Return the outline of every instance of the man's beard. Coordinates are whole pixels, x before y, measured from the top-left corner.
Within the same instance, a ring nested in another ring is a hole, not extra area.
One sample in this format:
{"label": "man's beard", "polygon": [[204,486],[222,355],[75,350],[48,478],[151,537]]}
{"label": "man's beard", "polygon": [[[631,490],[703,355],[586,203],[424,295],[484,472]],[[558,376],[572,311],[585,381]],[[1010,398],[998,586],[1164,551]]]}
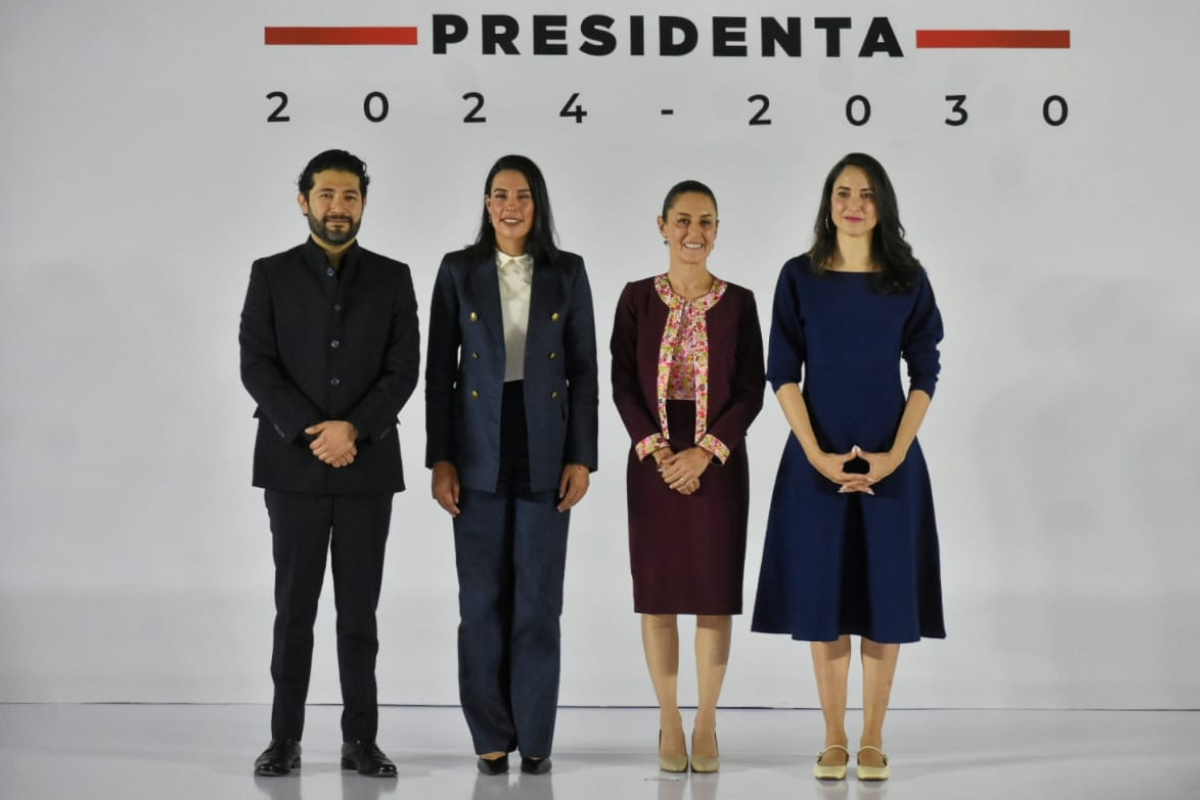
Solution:
{"label": "man's beard", "polygon": [[[341,245],[351,241],[355,238],[362,221],[353,222],[349,216],[339,217],[332,217],[328,215],[323,220],[318,220],[309,213],[308,217],[310,229],[312,233],[327,243],[333,245]],[[332,230],[328,227],[330,222],[340,222],[349,223],[346,227],[340,230]]]}

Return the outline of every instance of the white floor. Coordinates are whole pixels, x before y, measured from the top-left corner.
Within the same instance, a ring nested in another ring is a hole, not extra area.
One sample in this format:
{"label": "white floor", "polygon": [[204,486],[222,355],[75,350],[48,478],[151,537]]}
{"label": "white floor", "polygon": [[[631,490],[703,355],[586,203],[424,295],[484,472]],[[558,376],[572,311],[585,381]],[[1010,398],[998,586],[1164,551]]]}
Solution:
{"label": "white floor", "polygon": [[657,711],[644,709],[564,709],[560,712],[552,774],[526,777],[515,769],[507,778],[478,776],[464,723],[457,708],[383,708],[379,744],[398,763],[398,780],[369,779],[338,768],[338,707],[310,707],[301,770],[286,778],[254,778],[251,763],[267,741],[268,706],[0,705],[0,800],[241,800],[369,800],[423,798],[461,800],[686,800],[760,798],[909,800],[1078,800],[1195,800],[1200,797],[1200,712],[894,711],[888,717],[887,742],[894,777],[880,785],[856,782],[821,783],[811,778],[811,766],[822,735],[818,711],[722,710],[718,721],[723,765],[719,775],[670,776],[657,771],[655,753]]}

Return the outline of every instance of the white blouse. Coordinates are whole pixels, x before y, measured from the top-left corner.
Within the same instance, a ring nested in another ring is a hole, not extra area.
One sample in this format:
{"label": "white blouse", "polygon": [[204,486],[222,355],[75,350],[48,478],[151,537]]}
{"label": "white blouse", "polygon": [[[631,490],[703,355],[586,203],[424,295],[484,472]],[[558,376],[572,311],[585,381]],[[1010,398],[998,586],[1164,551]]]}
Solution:
{"label": "white blouse", "polygon": [[533,266],[533,257],[527,254],[514,257],[497,250],[496,254],[506,357],[504,382],[523,380],[525,348],[530,307]]}

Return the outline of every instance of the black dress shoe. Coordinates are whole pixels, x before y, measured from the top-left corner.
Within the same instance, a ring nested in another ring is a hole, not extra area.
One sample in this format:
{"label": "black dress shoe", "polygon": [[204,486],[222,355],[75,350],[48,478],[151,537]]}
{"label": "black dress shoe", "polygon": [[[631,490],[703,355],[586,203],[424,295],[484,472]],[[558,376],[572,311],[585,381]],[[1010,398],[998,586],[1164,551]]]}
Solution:
{"label": "black dress shoe", "polygon": [[261,776],[283,776],[289,774],[293,768],[299,768],[301,764],[301,747],[299,742],[289,739],[272,740],[266,750],[256,759],[254,773]]}
{"label": "black dress shoe", "polygon": [[548,757],[538,759],[523,757],[521,764],[521,772],[528,774],[537,775],[549,773],[552,767],[551,759]]}
{"label": "black dress shoe", "polygon": [[506,754],[502,756],[494,759],[478,758],[477,765],[479,772],[485,775],[499,775],[507,773],[509,769],[508,755]]}
{"label": "black dress shoe", "polygon": [[342,746],[341,768],[346,769],[352,769],[363,775],[378,777],[396,777],[397,773],[395,765],[380,749],[374,741],[366,741],[359,740],[351,742],[344,742]]}

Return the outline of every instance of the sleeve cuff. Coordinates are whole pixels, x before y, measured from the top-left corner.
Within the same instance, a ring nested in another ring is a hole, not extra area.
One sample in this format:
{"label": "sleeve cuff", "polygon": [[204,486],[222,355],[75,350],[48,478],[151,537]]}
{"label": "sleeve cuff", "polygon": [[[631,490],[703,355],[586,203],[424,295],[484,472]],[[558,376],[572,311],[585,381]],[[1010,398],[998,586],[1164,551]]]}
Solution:
{"label": "sleeve cuff", "polygon": [[709,452],[723,464],[726,462],[730,454],[730,449],[720,440],[711,434],[707,434],[698,442],[698,446]]}
{"label": "sleeve cuff", "polygon": [[930,379],[923,379],[919,378],[910,380],[909,391],[910,395],[914,391],[918,390],[923,391],[932,398],[936,385],[936,378]]}
{"label": "sleeve cuff", "polygon": [[361,418],[350,417],[345,420],[355,428],[356,434],[356,443],[364,442],[371,438],[369,429]]}
{"label": "sleeve cuff", "polygon": [[635,451],[639,460],[643,460],[657,450],[665,448],[669,446],[669,444],[660,433],[655,433],[639,442],[635,446]]}

